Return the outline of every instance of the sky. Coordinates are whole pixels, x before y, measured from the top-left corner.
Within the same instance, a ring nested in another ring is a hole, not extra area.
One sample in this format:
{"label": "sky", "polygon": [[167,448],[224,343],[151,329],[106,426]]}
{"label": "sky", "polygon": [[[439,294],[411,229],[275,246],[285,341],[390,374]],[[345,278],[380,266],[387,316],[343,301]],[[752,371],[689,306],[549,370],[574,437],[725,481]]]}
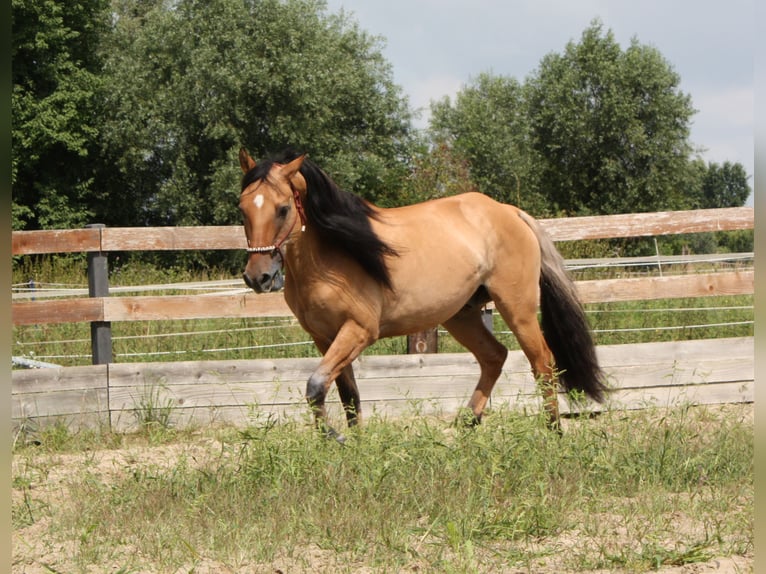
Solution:
{"label": "sky", "polygon": [[416,127],[427,126],[429,103],[455,94],[483,72],[512,77],[522,82],[537,69],[543,57],[552,52],[562,54],[569,41],[579,42],[583,32],[597,18],[624,49],[633,38],[658,50],[681,78],[680,90],[691,96],[693,106],[697,111],[692,120],[690,140],[705,161],[720,163],[728,161],[741,163],[750,177],[750,185],[754,188],[754,106],[755,0],[729,0],[725,2],[708,0],[326,0],[329,12],[336,13],[342,9],[356,21],[364,31],[383,38],[382,54],[392,66],[395,83],[402,87],[412,107],[422,111]]}

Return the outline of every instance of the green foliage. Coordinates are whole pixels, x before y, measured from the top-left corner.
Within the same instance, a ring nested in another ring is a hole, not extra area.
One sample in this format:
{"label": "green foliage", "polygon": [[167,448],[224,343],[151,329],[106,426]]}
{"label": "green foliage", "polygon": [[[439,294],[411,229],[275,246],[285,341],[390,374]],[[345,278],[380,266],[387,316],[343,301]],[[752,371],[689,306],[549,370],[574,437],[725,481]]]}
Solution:
{"label": "green foliage", "polygon": [[109,0],[82,0],[75,2],[58,2],[54,0],[12,0],[12,72],[13,82],[12,105],[13,126],[12,133],[12,197],[13,229],[78,227],[90,222],[95,213],[92,200],[94,193],[94,161],[98,154],[97,140],[100,129],[100,98],[101,88],[99,45],[107,28]]}
{"label": "green foliage", "polygon": [[434,140],[443,142],[452,147],[457,155],[467,159],[471,176],[479,190],[499,201],[515,204],[535,214],[544,213],[546,201],[536,188],[533,177],[533,167],[529,162],[530,154],[526,147],[527,118],[524,111],[523,88],[516,80],[483,73],[470,85],[466,87],[456,96],[454,104],[447,98],[432,104],[431,133]]}
{"label": "green foliage", "polygon": [[[642,45],[635,39],[623,50],[611,34],[596,20],[583,33],[579,42],[569,42],[562,54],[552,53],[543,58],[538,69],[522,84],[513,79],[482,73],[451,101],[447,98],[433,104],[429,137],[450,147],[456,158],[465,158],[470,175],[479,190],[504,202],[514,203],[538,216],[575,215],[736,206],[743,205],[751,191],[743,165],[726,162],[723,166],[691,158],[693,151],[688,139],[693,110],[690,96],[679,91],[680,77],[655,48]],[[638,253],[646,247],[639,241],[611,245],[627,254]]]}
{"label": "green foliage", "polygon": [[[689,124],[693,112],[690,97],[679,90],[679,77],[657,50],[633,41],[624,51],[596,20],[560,54],[550,53],[525,83],[483,72],[454,98],[434,103],[429,131],[413,132],[410,109],[381,52],[382,39],[368,34],[344,13],[329,14],[324,0],[77,0],[13,0],[13,96],[12,219],[14,229],[78,227],[96,221],[115,226],[174,225],[224,225],[240,223],[236,207],[240,175],[235,153],[244,144],[255,158],[288,146],[305,151],[344,188],[387,207],[474,189],[542,216],[742,205],[751,191],[741,164],[704,164],[701,159],[690,161]],[[239,253],[143,253],[143,259],[162,265],[239,267]]]}
{"label": "green foliage", "polygon": [[532,145],[541,169],[540,184],[560,210],[575,214],[623,213],[680,208],[685,205],[683,194],[688,181],[690,146],[688,142],[690,120],[694,112],[690,97],[679,90],[680,77],[655,48],[639,44],[635,38],[627,49],[622,50],[611,32],[605,32],[596,20],[583,34],[579,43],[569,42],[563,54],[549,54],[542,60],[539,70],[528,82],[528,100]]}
{"label": "green foliage", "polygon": [[399,202],[403,204],[419,202],[476,190],[475,184],[469,172],[468,161],[459,156],[455,149],[444,142],[437,142],[430,148],[422,150],[414,156],[411,172],[402,189],[402,195]]}
{"label": "green foliage", "polygon": [[[244,144],[256,157],[289,145],[307,152],[347,188],[383,203],[403,183],[412,140],[409,109],[380,50],[381,40],[362,31],[344,15],[326,15],[326,4],[319,0],[231,0],[166,2],[162,0],[94,0],[63,3],[52,0],[14,0],[13,187],[13,228],[75,228],[94,221],[123,226],[160,225],[210,225],[239,223],[236,207],[240,175],[235,152]],[[226,258],[226,254],[181,254],[183,260],[201,263]],[[168,255],[153,255],[166,263]]]}
{"label": "green foliage", "polygon": [[500,200],[516,204],[538,216],[634,212],[730,205],[745,201],[750,191],[741,165],[719,168],[690,161],[689,126],[693,111],[690,97],[679,90],[680,78],[656,49],[640,44],[635,38],[624,51],[609,32],[596,20],[583,33],[579,43],[570,42],[562,54],[552,53],[544,57],[538,69],[521,85],[515,80],[484,73],[458,94],[453,104],[448,98],[432,105],[431,136],[452,146],[458,155],[467,159],[471,175],[480,190]]}
{"label": "green foliage", "polygon": [[[404,173],[399,161],[408,138],[409,112],[392,81],[390,68],[379,52],[378,40],[360,31],[356,25],[340,17],[324,14],[324,3],[312,0],[251,0],[216,0],[209,2],[186,0],[167,6],[160,2],[136,17],[129,4],[121,8],[107,57],[107,81],[110,87],[104,145],[114,164],[112,189],[130,202],[131,225],[211,225],[240,223],[236,205],[241,174],[235,157],[242,144],[256,157],[290,146],[307,152],[343,184],[366,197],[380,196]],[[126,218],[115,195],[116,217]]]}
{"label": "green foliage", "polygon": [[734,164],[727,161],[722,165],[715,163],[709,163],[702,179],[700,196],[698,200],[698,207],[703,208],[734,207],[743,206],[750,195],[751,189],[748,183],[748,177],[742,165],[738,163]]}

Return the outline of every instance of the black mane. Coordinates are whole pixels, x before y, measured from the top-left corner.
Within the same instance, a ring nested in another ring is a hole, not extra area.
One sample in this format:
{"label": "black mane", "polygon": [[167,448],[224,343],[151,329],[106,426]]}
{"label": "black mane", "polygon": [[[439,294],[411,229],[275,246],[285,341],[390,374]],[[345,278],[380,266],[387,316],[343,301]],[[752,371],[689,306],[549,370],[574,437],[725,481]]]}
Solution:
{"label": "black mane", "polygon": [[[300,171],[307,183],[307,190],[304,208],[308,224],[312,226],[322,240],[344,251],[353,259],[373,278],[388,288],[392,288],[390,274],[385,260],[385,256],[396,256],[397,252],[378,237],[371,227],[370,219],[378,216],[373,206],[358,196],[342,190],[314,163],[307,159],[302,164]],[[289,150],[263,161],[243,176],[242,183],[242,190],[254,182],[265,178],[275,163],[286,164],[302,155]]]}

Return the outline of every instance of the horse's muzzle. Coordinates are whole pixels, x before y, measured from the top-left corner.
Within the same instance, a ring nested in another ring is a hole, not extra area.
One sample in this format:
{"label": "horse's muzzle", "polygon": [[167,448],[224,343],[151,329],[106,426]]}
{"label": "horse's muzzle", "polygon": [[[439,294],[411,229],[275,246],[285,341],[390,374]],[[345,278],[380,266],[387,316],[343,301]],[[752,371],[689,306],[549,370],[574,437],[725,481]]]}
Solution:
{"label": "horse's muzzle", "polygon": [[246,285],[258,293],[264,293],[281,290],[284,285],[284,277],[280,269],[272,273],[263,273],[254,279],[250,277],[246,270],[243,274],[243,278]]}

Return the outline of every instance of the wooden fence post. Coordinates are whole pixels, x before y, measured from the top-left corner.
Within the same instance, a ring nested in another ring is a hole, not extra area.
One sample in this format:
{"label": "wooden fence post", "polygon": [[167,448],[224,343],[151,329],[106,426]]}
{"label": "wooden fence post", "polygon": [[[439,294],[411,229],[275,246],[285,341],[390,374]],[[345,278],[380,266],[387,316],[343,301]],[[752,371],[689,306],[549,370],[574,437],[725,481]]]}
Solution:
{"label": "wooden fence post", "polygon": [[[87,253],[88,271],[88,285],[90,297],[105,297],[109,296],[108,271],[108,262],[107,255],[101,251]],[[112,362],[112,348],[111,321],[97,321],[91,323],[92,364],[106,364]],[[85,228],[104,228],[105,224],[88,224]]]}
{"label": "wooden fence post", "polygon": [[[407,336],[407,350],[408,354],[428,353],[438,353],[438,329],[434,328],[427,330],[411,334]],[[486,308],[482,310],[482,320],[486,328],[493,333],[493,312],[491,308]]]}
{"label": "wooden fence post", "polygon": [[438,333],[437,328],[427,330],[411,334],[407,336],[407,350],[408,354],[430,353],[438,353]]}

